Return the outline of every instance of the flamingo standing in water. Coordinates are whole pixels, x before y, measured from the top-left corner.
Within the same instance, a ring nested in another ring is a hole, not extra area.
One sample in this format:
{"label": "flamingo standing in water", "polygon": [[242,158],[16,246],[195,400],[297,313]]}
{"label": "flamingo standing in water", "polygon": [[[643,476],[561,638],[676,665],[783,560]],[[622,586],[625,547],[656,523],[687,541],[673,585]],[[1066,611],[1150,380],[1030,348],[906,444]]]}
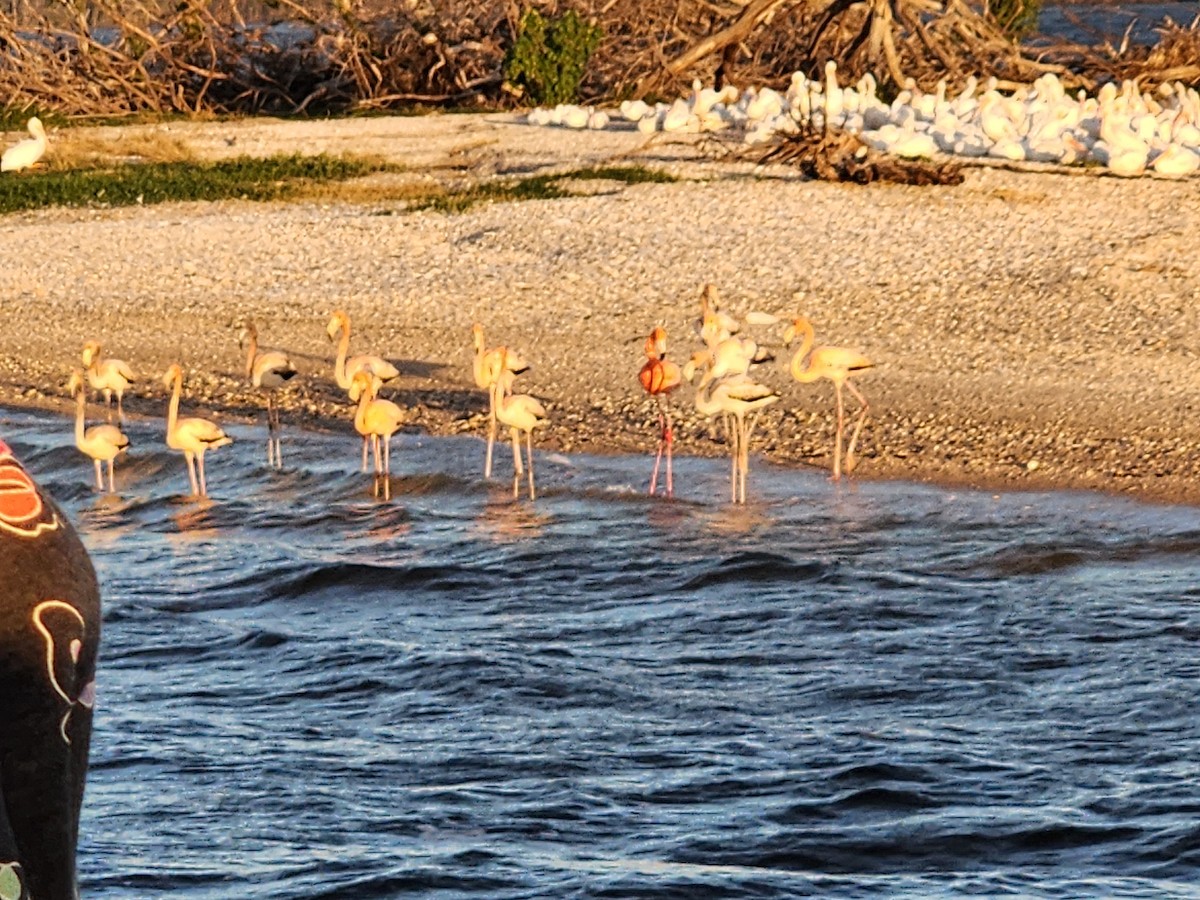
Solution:
{"label": "flamingo standing in water", "polygon": [[101,358],[101,343],[94,341],[89,341],[84,344],[81,355],[82,362],[86,369],[88,383],[93,389],[101,392],[105,398],[109,421],[111,421],[111,402],[114,394],[117,400],[118,421],[123,423],[123,415],[122,400],[124,391],[136,380],[130,367],[123,360],[112,358]]}
{"label": "flamingo standing in water", "polygon": [[281,425],[278,407],[274,401],[275,392],[297,375],[297,371],[285,354],[274,350],[259,352],[256,327],[252,319],[247,321],[239,336],[239,346],[244,347],[247,354],[245,373],[254,387],[265,390],[267,399],[268,437],[268,465],[282,469],[280,434]]}
{"label": "flamingo standing in water", "polygon": [[844,404],[842,391],[843,385],[857,398],[861,406],[853,433],[845,454],[845,471],[850,474],[856,465],[855,448],[869,408],[866,398],[849,379],[854,375],[873,367],[873,363],[858,350],[825,346],[813,348],[815,330],[807,318],[797,317],[785,328],[784,341],[789,346],[798,334],[802,336],[801,346],[791,360],[790,370],[795,381],[809,383],[825,377],[835,385],[837,417],[834,458],[832,474],[833,479],[840,479],[842,471],[842,444],[844,428]]}
{"label": "flamingo standing in water", "polygon": [[523,473],[520,446],[520,433],[525,432],[527,449],[529,500],[536,499],[532,450],[532,431],[547,424],[546,411],[542,403],[532,396],[527,394],[513,395],[511,391],[515,375],[505,362],[501,367],[495,390],[496,415],[499,422],[510,427],[514,460],[513,498],[519,497],[520,477]]}
{"label": "flamingo standing in water", "polygon": [[115,493],[114,472],[114,459],[129,447],[130,440],[119,428],[110,424],[96,425],[85,429],[86,396],[83,374],[76,370],[71,376],[68,385],[68,392],[76,398],[77,409],[74,434],[76,447],[94,461],[96,490],[104,491],[104,481],[102,473],[102,461],[107,462],[108,474],[108,490]]}
{"label": "flamingo standing in water", "polygon": [[710,416],[720,413],[732,417],[735,423],[731,429],[731,502],[745,504],[746,486],[749,462],[749,445],[758,411],[778,401],[779,395],[772,389],[756,382],[747,376],[728,376],[712,382],[698,391],[695,400],[696,409],[703,415]]}
{"label": "flamingo standing in water", "polygon": [[[350,400],[357,403],[354,419],[354,427],[364,439],[364,472],[365,470],[365,444],[370,439],[373,449],[375,472],[375,491],[377,496],[381,477],[384,485],[384,500],[390,500],[390,439],[403,423],[406,417],[404,412],[395,402],[375,397],[381,381],[369,371],[360,369],[353,377],[349,391]],[[382,439],[382,462],[380,444]]]}
{"label": "flamingo standing in water", "polygon": [[528,370],[529,366],[519,354],[504,346],[487,349],[485,345],[483,326],[476,322],[472,327],[473,344],[475,353],[473,360],[473,376],[477,387],[487,391],[489,400],[489,424],[484,472],[485,478],[490,478],[492,469],[493,450],[497,432],[496,405],[495,393],[500,374],[505,368],[518,375]]}
{"label": "flamingo standing in water", "polygon": [[177,364],[172,364],[163,376],[163,385],[172,390],[167,419],[166,443],[170,448],[181,451],[186,459],[193,496],[207,496],[204,460],[205,451],[215,449],[233,442],[213,421],[197,417],[178,418],[183,376],[181,367]]}
{"label": "flamingo standing in water", "polygon": [[682,374],[678,365],[665,359],[667,334],[663,327],[655,327],[647,339],[645,345],[646,362],[639,373],[639,380],[644,390],[654,398],[658,407],[660,435],[649,490],[650,495],[655,495],[660,464],[665,450],[666,458],[666,496],[673,496],[672,450],[673,434],[669,410],[666,403],[666,395],[682,383]]}

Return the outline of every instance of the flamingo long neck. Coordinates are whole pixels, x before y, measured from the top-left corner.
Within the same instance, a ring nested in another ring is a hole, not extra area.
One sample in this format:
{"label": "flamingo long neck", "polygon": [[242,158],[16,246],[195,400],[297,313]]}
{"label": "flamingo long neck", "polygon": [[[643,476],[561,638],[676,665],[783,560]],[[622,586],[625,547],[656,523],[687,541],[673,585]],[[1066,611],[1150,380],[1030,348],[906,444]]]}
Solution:
{"label": "flamingo long neck", "polygon": [[814,381],[822,376],[811,371],[811,360],[806,366],[805,359],[814,344],[814,330],[811,324],[804,319],[798,323],[797,328],[803,335],[800,348],[793,357],[790,366],[790,370],[793,378],[797,381],[805,383]]}
{"label": "flamingo long neck", "polygon": [[711,399],[711,394],[714,382],[709,382],[697,391],[694,404],[698,412],[707,417],[710,417],[716,414],[724,411],[719,403]]}
{"label": "flamingo long neck", "polygon": [[367,413],[370,405],[374,399],[374,390],[368,387],[363,389],[360,395],[354,418],[354,424],[358,432],[365,435],[367,432]]}
{"label": "flamingo long neck", "polygon": [[348,389],[350,385],[346,373],[346,361],[349,348],[350,333],[349,322],[344,322],[341,329],[341,336],[339,340],[337,356],[335,366],[335,379],[342,389]]}
{"label": "flamingo long neck", "polygon": [[75,441],[78,446],[83,444],[85,437],[85,417],[86,395],[82,386],[76,391],[76,399],[77,411],[74,430]]}
{"label": "flamingo long neck", "polygon": [[174,378],[172,396],[169,404],[167,422],[167,434],[173,434],[176,429],[181,394],[182,378],[182,374],[177,374]]}
{"label": "flamingo long neck", "polygon": [[245,374],[248,377],[252,376],[254,363],[257,352],[257,341],[256,334],[250,332],[248,339],[247,357]]}

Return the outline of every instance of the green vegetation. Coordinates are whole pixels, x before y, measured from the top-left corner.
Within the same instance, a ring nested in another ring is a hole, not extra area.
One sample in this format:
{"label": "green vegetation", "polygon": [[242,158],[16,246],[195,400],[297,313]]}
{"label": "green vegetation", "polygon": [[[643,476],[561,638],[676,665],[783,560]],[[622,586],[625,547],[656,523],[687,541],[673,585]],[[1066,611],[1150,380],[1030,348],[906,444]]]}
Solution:
{"label": "green vegetation", "polygon": [[505,80],[511,87],[521,91],[530,103],[540,106],[553,106],[575,100],[590,57],[599,44],[603,34],[602,29],[585,21],[572,10],[553,20],[547,20],[535,9],[530,9],[522,16],[514,43],[505,54],[503,72]]}
{"label": "green vegetation", "polygon": [[990,15],[1009,37],[1016,41],[1033,32],[1037,27],[1041,8],[1042,0],[988,0],[987,8]]}
{"label": "green vegetation", "polygon": [[0,179],[0,214],[52,206],[126,205],[238,198],[256,200],[270,200],[290,198],[317,184],[345,180],[388,169],[385,164],[361,160],[324,156],[283,155],[264,158],[243,157],[214,163],[172,162],[127,165],[111,168],[73,169],[7,174]]}
{"label": "green vegetation", "polygon": [[380,201],[403,202],[405,211],[436,210],[457,214],[482,203],[556,199],[575,196],[566,183],[573,180],[606,180],[627,184],[676,182],[678,178],[662,171],[635,165],[590,167],[558,173],[482,182],[457,189],[429,188],[424,184],[373,180],[356,186],[347,182],[371,174],[401,172],[401,168],[379,160],[327,156],[282,155],[264,158],[241,157],[211,164],[185,160],[115,165],[85,165],[11,174],[0,177],[0,214],[56,206],[119,206],[179,201],[319,199],[325,201],[376,203]]}
{"label": "green vegetation", "polygon": [[679,179],[668,173],[639,166],[621,167],[590,167],[562,173],[532,176],[524,179],[481,183],[453,191],[411,198],[407,207],[410,212],[429,209],[453,213],[463,212],[480,203],[531,200],[559,199],[574,196],[562,183],[569,180],[611,180],[627,184],[648,183],[672,183]]}

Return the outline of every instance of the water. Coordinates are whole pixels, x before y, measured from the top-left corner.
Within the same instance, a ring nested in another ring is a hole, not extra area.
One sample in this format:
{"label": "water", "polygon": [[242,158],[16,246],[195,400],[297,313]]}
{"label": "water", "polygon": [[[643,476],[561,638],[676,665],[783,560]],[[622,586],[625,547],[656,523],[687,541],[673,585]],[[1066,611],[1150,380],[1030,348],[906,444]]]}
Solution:
{"label": "water", "polygon": [[234,427],[238,442],[210,456],[211,503],[186,502],[183,460],[162,448],[159,422],[132,423],[135,456],[118,472],[119,499],[99,498],[89,488],[90,464],[70,446],[69,421],[49,415],[0,410],[0,434],[69,511],[94,556],[107,604],[93,762],[82,827],[81,876],[86,898],[484,898],[872,896],[1195,897],[1200,853],[1200,662],[1200,533],[1194,508],[1159,508],[1086,493],[993,494],[901,484],[831,484],[822,473],[753,465],[748,508],[729,507],[723,461],[680,459],[675,503],[644,498],[649,458],[538,457],[543,494],[534,505],[509,497],[507,452],[492,487],[481,482],[482,442],[404,435],[396,444],[394,502],[378,503],[357,467],[354,436],[287,433],[284,474],[267,471],[262,430]]}

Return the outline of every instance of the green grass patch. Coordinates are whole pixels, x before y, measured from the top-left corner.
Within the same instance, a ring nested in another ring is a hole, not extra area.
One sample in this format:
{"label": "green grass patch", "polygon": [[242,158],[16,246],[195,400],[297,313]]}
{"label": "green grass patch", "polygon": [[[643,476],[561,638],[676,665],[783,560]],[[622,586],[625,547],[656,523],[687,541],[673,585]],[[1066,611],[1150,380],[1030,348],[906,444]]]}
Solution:
{"label": "green grass patch", "polygon": [[665,172],[640,166],[586,167],[562,173],[537,175],[522,179],[486,182],[455,190],[413,198],[408,203],[408,211],[434,210],[450,213],[462,213],[481,203],[560,199],[575,196],[564,183],[573,180],[609,180],[627,184],[654,183],[672,183],[678,181],[677,177]]}
{"label": "green grass patch", "polygon": [[291,198],[320,183],[343,181],[390,169],[385,163],[323,155],[314,156],[284,155],[262,158],[243,157],[212,163],[176,162],[138,164],[96,169],[72,169],[5,174],[0,180],[0,214],[53,206],[84,207],[98,205],[113,206],[183,201],[210,201],[226,199],[274,200]]}

